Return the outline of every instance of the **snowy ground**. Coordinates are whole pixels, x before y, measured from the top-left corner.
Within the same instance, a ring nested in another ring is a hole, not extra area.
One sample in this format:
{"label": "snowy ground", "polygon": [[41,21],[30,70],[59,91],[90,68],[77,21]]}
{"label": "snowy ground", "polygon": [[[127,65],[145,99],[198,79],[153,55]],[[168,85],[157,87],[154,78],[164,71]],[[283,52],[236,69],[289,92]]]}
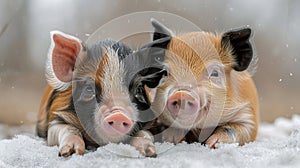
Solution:
{"label": "snowy ground", "polygon": [[[300,115],[295,115],[291,119],[279,118],[272,124],[261,124],[257,141],[241,147],[234,144],[221,144],[219,149],[213,150],[199,144],[187,144],[183,143],[175,146],[171,144],[156,144],[160,153],[157,158],[137,158],[139,155],[132,146],[121,144],[110,144],[99,148],[95,152],[90,152],[82,156],[75,155],[69,158],[58,157],[58,147],[47,147],[44,141],[32,135],[18,135],[11,139],[4,139],[0,140],[0,168],[5,167],[140,167],[185,167],[254,167],[300,167]],[[9,130],[0,126],[0,131]],[[123,156],[117,155],[122,154]]]}

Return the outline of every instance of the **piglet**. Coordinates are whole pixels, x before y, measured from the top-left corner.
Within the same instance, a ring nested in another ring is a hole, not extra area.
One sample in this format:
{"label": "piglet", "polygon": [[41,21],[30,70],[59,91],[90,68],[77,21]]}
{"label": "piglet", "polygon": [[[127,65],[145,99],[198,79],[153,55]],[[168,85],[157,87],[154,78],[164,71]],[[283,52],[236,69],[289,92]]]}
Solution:
{"label": "piglet", "polygon": [[[44,95],[41,102],[36,129],[37,135],[46,139],[49,145],[59,145],[59,156],[67,157],[75,153],[83,156],[85,149],[94,148],[111,142],[115,143],[131,141],[132,136],[142,137],[146,137],[142,129],[143,124],[140,120],[139,109],[145,109],[150,106],[145,88],[153,88],[159,85],[162,78],[166,75],[166,71],[161,63],[156,57],[164,57],[164,50],[155,50],[155,46],[166,46],[171,38],[164,38],[148,44],[140,50],[134,52],[124,43],[111,40],[105,40],[97,42],[91,46],[87,46],[79,39],[73,36],[54,30],[51,34],[51,43],[46,64],[46,77],[48,84]],[[156,152],[152,142],[150,142],[145,138],[141,138],[141,143],[132,143],[144,156],[155,156]],[[142,57],[138,59],[134,58]]]}
{"label": "piglet", "polygon": [[186,33],[176,37],[172,31],[154,19],[152,19],[152,24],[155,29],[153,40],[169,37],[172,39],[166,48],[165,64],[169,67],[169,76],[163,84],[157,88],[156,96],[152,105],[153,110],[158,118],[156,126],[160,128],[158,132],[152,132],[153,134],[161,135],[161,140],[171,142],[178,143],[184,140],[188,142],[203,142],[211,148],[216,148],[218,143],[237,143],[241,145],[248,143],[256,139],[258,124],[258,104],[256,88],[252,78],[247,70],[253,58],[253,49],[250,41],[251,35],[251,29],[248,27],[231,30],[224,33],[217,34],[202,31]]}

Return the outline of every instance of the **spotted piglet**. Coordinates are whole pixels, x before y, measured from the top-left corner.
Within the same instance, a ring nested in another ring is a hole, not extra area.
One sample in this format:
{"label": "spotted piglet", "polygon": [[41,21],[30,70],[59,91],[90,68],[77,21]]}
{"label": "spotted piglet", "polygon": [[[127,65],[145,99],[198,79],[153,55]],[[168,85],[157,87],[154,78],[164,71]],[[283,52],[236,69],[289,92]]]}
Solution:
{"label": "spotted piglet", "polygon": [[156,153],[152,143],[147,140],[145,131],[140,131],[144,125],[140,120],[139,109],[144,110],[149,107],[147,93],[145,88],[153,88],[159,85],[162,78],[167,75],[160,60],[155,58],[164,58],[164,51],[155,46],[165,46],[171,38],[164,38],[148,44],[139,50],[134,52],[127,46],[124,43],[111,40],[107,40],[99,41],[88,47],[79,39],[73,36],[54,30],[51,34],[51,43],[46,64],[46,77],[48,84],[41,102],[36,129],[37,135],[46,139],[49,145],[59,145],[59,155],[67,157],[75,153],[81,155],[85,153],[85,149],[91,149],[111,142],[115,143],[131,141],[132,136],[140,137],[141,143],[132,143],[144,156],[155,156]]}

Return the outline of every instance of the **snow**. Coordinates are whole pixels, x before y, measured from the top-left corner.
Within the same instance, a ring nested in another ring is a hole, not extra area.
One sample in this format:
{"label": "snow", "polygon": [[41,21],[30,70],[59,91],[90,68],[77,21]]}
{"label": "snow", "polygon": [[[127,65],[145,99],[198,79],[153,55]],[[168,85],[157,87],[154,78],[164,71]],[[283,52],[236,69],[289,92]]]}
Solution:
{"label": "snow", "polygon": [[[186,167],[254,167],[300,167],[300,115],[294,115],[291,119],[283,118],[278,118],[274,123],[270,124],[265,123],[260,125],[258,137],[257,141],[241,146],[234,144],[219,144],[219,149],[210,149],[198,143],[190,144],[183,143],[176,145],[165,143],[162,144],[158,143],[156,144],[159,154],[157,158],[147,158],[141,157],[137,151],[131,146],[124,144],[109,144],[99,148],[95,151],[88,151],[84,156],[74,155],[68,158],[58,157],[58,146],[48,147],[44,140],[29,134],[25,135],[17,135],[11,139],[4,139],[0,140],[0,167],[79,167],[140,167],[138,168],[147,167]],[[0,129],[3,128],[3,124]]]}
{"label": "snow", "polygon": [[35,126],[33,125],[26,125],[26,126],[24,125],[20,127],[21,126],[11,126],[0,124],[0,140],[6,138],[10,138],[14,136],[14,135],[21,134],[32,134],[30,135],[34,134],[34,130]]}

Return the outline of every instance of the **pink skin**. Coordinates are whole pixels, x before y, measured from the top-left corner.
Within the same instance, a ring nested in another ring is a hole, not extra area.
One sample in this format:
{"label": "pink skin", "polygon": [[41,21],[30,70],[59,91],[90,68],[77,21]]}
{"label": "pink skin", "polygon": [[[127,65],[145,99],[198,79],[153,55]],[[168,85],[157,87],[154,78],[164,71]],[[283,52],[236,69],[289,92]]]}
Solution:
{"label": "pink skin", "polygon": [[180,91],[177,91],[172,95],[168,98],[167,103],[167,107],[168,109],[171,113],[173,117],[178,117],[182,119],[188,118],[198,112],[200,106],[198,102],[199,102],[198,99],[193,96],[186,91],[178,90]]}
{"label": "pink skin", "polygon": [[[169,113],[173,120],[175,120],[182,126],[187,126],[190,128],[193,124],[195,122],[199,121],[204,112],[203,108],[206,104],[204,96],[199,89],[195,89],[199,92],[197,92],[193,89],[181,89],[175,88],[177,89],[171,89],[171,90],[167,99],[166,106],[167,109]],[[201,101],[200,99],[201,96]]]}
{"label": "pink skin", "polygon": [[133,123],[124,113],[123,111],[119,110],[113,110],[109,115],[104,118],[103,122],[103,126],[106,132],[109,133],[115,133],[123,135],[127,134],[131,130]]}
{"label": "pink skin", "polygon": [[[133,107],[125,105],[125,103],[124,102],[118,101],[119,106],[113,105],[109,105],[109,106],[105,104],[100,107],[96,116],[96,122],[98,126],[96,127],[96,131],[98,135],[102,138],[103,142],[104,143],[115,142],[119,142],[123,140],[127,137],[127,135],[133,128],[134,123],[135,119],[134,113],[135,111]],[[120,105],[123,104],[124,103],[124,105]]]}

